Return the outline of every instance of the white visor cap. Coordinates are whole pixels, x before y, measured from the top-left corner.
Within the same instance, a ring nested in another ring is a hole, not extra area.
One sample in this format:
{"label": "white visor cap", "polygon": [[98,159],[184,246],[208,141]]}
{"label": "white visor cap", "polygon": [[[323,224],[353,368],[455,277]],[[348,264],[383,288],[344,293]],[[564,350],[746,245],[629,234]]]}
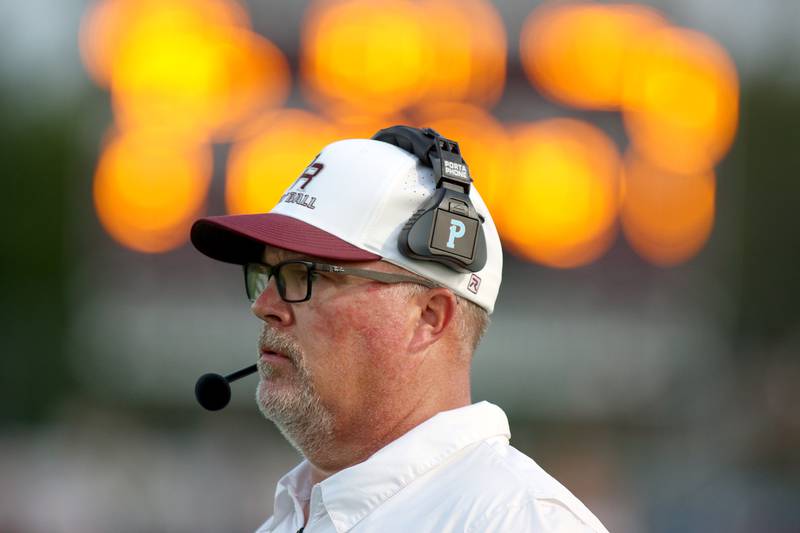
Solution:
{"label": "white visor cap", "polygon": [[398,240],[404,225],[435,191],[434,170],[422,164],[416,156],[392,144],[369,139],[350,139],[332,143],[325,148],[284,193],[275,207],[267,214],[208,217],[197,221],[192,228],[192,242],[201,252],[215,259],[236,263],[261,259],[255,256],[266,244],[314,256],[342,261],[385,260],[448,288],[492,313],[502,278],[502,248],[495,224],[483,200],[473,185],[468,196],[482,218],[487,252],[486,265],[478,272],[458,272],[438,263],[410,258],[401,253]]}

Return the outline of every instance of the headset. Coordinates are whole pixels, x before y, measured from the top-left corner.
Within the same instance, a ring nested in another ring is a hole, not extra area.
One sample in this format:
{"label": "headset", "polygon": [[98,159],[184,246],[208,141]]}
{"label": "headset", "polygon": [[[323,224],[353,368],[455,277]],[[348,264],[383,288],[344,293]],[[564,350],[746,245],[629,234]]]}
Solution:
{"label": "headset", "polygon": [[487,259],[486,243],[483,228],[484,217],[478,213],[469,197],[472,180],[468,167],[462,156],[457,142],[443,137],[430,127],[422,129],[399,125],[383,129],[377,132],[371,139],[395,145],[418,157],[423,165],[432,168],[436,182],[436,189],[433,195],[422,204],[405,224],[399,236],[399,248],[403,255],[418,260],[436,262],[458,272],[478,272],[485,266]]}

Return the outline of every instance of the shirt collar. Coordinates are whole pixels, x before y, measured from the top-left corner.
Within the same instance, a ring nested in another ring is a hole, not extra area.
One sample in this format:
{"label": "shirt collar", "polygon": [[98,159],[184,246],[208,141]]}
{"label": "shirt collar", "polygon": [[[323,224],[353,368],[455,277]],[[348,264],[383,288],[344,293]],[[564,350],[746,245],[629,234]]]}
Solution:
{"label": "shirt collar", "polygon": [[376,508],[417,478],[435,468],[464,448],[492,437],[510,438],[510,429],[504,412],[497,406],[487,402],[479,403],[448,411],[440,412],[375,453],[365,461],[337,473],[320,483],[322,498],[326,509],[337,531],[347,531]]}
{"label": "shirt collar", "polygon": [[303,503],[310,499],[311,483],[311,472],[310,465],[306,459],[282,477],[277,484],[274,501],[273,522],[280,523],[286,520],[293,514],[298,517],[302,524],[303,516]]}

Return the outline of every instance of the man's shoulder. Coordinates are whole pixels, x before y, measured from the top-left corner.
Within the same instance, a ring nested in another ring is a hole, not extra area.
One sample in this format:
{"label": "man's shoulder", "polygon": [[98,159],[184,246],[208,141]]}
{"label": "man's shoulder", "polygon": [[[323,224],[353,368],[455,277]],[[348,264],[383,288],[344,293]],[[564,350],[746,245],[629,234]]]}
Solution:
{"label": "man's shoulder", "polygon": [[[606,532],[605,528],[579,499],[528,456],[508,444],[507,440],[500,438],[481,442],[465,450],[437,472],[437,481],[458,488],[461,504],[467,504],[481,511],[482,518],[475,523],[508,520],[518,521],[525,516],[538,520],[550,520],[584,526],[587,532]],[[486,530],[500,530],[493,527]],[[584,530],[573,527],[574,531]]]}
{"label": "man's shoulder", "polygon": [[447,464],[443,465],[439,473],[442,476],[453,476],[457,478],[469,488],[481,491],[491,488],[500,493],[526,494],[538,498],[542,497],[546,498],[556,496],[568,491],[531,458],[510,445],[505,439],[498,438],[480,442],[466,449]]}

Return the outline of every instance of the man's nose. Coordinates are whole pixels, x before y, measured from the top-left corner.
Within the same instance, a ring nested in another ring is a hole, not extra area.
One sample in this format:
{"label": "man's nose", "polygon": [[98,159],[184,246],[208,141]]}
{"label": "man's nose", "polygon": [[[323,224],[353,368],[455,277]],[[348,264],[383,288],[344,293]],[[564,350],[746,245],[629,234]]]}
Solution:
{"label": "man's nose", "polygon": [[264,321],[269,323],[274,326],[285,326],[292,323],[293,317],[291,305],[284,301],[279,295],[276,279],[272,276],[264,290],[251,305],[251,310],[254,315]]}

